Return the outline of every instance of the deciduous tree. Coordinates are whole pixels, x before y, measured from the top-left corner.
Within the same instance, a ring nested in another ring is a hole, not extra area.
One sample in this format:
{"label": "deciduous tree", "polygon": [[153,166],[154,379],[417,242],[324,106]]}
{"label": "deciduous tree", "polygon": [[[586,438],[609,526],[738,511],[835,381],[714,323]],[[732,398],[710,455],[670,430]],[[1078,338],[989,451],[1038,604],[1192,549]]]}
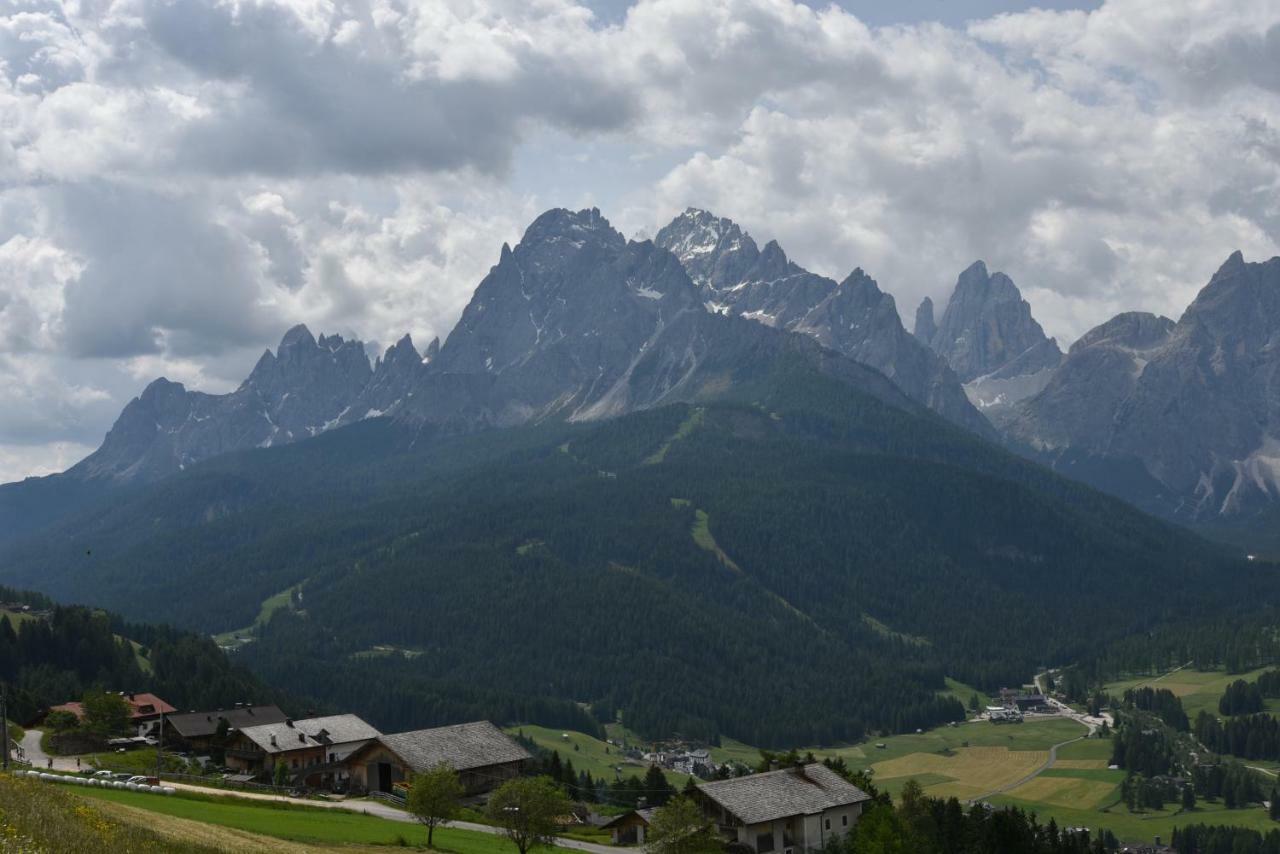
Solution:
{"label": "deciduous tree", "polygon": [[650,822],[646,838],[646,851],[650,854],[708,854],[721,850],[722,844],[714,827],[691,798],[683,796],[677,796],[655,811]]}
{"label": "deciduous tree", "polygon": [[427,842],[429,849],[433,844],[433,832],[436,827],[447,823],[456,817],[463,790],[456,771],[446,764],[441,763],[423,773],[414,775],[407,802],[407,808],[427,829]]}
{"label": "deciduous tree", "polygon": [[525,854],[536,845],[553,845],[558,818],[569,814],[571,805],[554,781],[546,777],[518,778],[507,782],[493,793],[488,804],[488,816],[499,826],[503,828],[507,836],[516,846],[520,854]]}

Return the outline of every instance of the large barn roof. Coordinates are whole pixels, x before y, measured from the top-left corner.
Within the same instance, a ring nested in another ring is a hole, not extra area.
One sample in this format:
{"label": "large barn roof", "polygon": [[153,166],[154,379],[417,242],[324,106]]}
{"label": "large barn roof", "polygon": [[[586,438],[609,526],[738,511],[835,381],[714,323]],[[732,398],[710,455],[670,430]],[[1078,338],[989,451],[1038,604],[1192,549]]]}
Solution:
{"label": "large barn roof", "polygon": [[167,715],[165,723],[166,728],[171,728],[184,738],[208,737],[215,734],[221,719],[227,719],[229,728],[238,729],[268,724],[281,723],[287,719],[287,715],[275,705],[243,706],[221,710]]}
{"label": "large barn roof", "polygon": [[442,763],[460,771],[529,759],[531,754],[489,721],[480,721],[449,726],[385,735],[379,739],[418,773]]}
{"label": "large barn roof", "polygon": [[273,753],[331,744],[343,744],[374,739],[381,735],[376,729],[355,715],[346,714],[270,724],[243,728],[240,732],[266,752]]}
{"label": "large barn roof", "polygon": [[812,764],[698,785],[699,791],[747,825],[794,816],[818,814],[828,809],[868,801],[870,796],[821,763]]}

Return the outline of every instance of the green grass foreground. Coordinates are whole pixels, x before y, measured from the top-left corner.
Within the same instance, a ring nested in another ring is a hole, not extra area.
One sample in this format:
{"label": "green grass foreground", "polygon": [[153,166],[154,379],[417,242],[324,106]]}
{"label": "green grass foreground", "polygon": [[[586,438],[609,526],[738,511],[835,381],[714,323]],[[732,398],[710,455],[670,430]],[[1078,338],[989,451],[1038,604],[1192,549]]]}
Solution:
{"label": "green grass foreground", "polygon": [[[426,845],[426,830],[417,824],[389,820],[342,810],[311,807],[300,804],[263,802],[259,803],[244,799],[178,795],[171,797],[109,789],[83,789],[74,793],[89,799],[114,802],[167,815],[246,831],[292,841],[316,843],[351,843],[381,845],[399,845],[403,841],[411,845]],[[514,846],[503,837],[474,831],[440,827],[435,833],[435,849],[458,854],[514,854]]]}
{"label": "green grass foreground", "polygon": [[128,824],[104,813],[59,786],[18,778],[8,774],[0,774],[0,850],[28,852],[81,852],[118,851],[139,854],[215,854],[218,849],[196,844],[186,844],[162,837],[147,829]]}

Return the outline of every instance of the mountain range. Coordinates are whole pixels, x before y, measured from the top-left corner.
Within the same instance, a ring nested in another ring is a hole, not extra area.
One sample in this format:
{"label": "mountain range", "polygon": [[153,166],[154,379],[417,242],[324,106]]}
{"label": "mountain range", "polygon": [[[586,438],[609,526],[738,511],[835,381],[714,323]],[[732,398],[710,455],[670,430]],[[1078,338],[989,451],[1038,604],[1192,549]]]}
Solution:
{"label": "mountain range", "polygon": [[[1221,614],[1264,599],[1262,567],[1037,464],[1041,460],[1079,477],[1101,470],[1140,497],[1168,493],[1227,438],[1182,412],[1213,405],[1240,421],[1228,433],[1246,450],[1270,435],[1278,261],[1253,266],[1234,255],[1179,322],[1126,314],[1087,335],[1062,356],[1010,279],[977,263],[963,273],[939,322],[927,305],[907,333],[892,299],[858,269],[840,283],[810,273],[724,219],[690,209],[649,241],[628,241],[595,210],[552,210],[535,219],[515,247],[504,246],[448,338],[420,353],[406,336],[370,366],[363,344],[294,327],[236,391],[215,397],[159,379],[127,406],[98,451],[63,474],[0,487],[0,580],[211,633],[254,625],[264,602],[288,590],[291,605],[247,632],[255,638],[240,654],[269,682],[396,725],[431,707],[570,725],[589,707],[649,734],[729,735],[757,744],[823,743],[938,723],[964,713],[943,692],[945,675],[990,688],[1177,616]],[[1203,428],[1204,441],[1141,433],[1155,423]]]}
{"label": "mountain range", "polygon": [[[229,395],[209,395],[160,378],[127,405],[98,450],[63,474],[0,487],[0,542],[38,527],[124,485],[155,482],[194,463],[234,450],[280,445],[380,415],[459,432],[550,420],[587,421],[700,397],[725,384],[759,347],[803,346],[720,317],[799,334],[821,346],[811,356],[830,351],[884,375],[900,393],[952,422],[1172,520],[1229,532],[1244,543],[1272,545],[1264,535],[1280,506],[1280,393],[1276,376],[1280,258],[1254,265],[1233,254],[1178,322],[1136,312],[1122,314],[1085,334],[1065,355],[1040,326],[1013,280],[977,261],[960,274],[939,319],[929,298],[917,308],[913,333],[903,327],[894,300],[859,268],[840,282],[810,272],[789,259],[775,240],[762,247],[733,221],[691,207],[659,231],[654,241],[629,242],[596,210],[552,210],[534,220],[515,249],[505,246],[443,346],[436,339],[420,354],[407,334],[371,366],[362,343],[294,327],[263,356],[243,384]],[[865,372],[861,383],[881,382]]]}

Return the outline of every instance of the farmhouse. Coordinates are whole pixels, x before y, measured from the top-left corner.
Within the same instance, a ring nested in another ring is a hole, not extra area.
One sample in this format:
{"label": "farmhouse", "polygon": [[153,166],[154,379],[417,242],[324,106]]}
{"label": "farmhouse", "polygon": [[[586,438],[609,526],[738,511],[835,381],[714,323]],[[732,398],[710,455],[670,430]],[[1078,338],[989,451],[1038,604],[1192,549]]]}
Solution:
{"label": "farmhouse", "polygon": [[396,783],[405,781],[440,764],[445,764],[457,771],[464,791],[468,795],[484,793],[517,776],[531,754],[489,721],[480,721],[455,725],[380,736],[351,755],[347,761],[353,788],[369,791],[390,791]]}
{"label": "farmhouse", "polygon": [[282,723],[289,719],[287,715],[275,705],[259,705],[238,704],[233,708],[202,712],[194,712],[165,715],[164,736],[166,743],[196,751],[205,751],[213,747],[223,722],[229,739],[231,733],[248,727]]}
{"label": "farmhouse", "polygon": [[613,845],[644,845],[646,834],[656,808],[646,808],[631,811],[618,816],[603,825],[602,829],[610,829]]}
{"label": "farmhouse", "polygon": [[349,774],[347,760],[354,753],[379,737],[380,733],[373,727],[355,715],[347,714],[252,726],[241,729],[234,734],[226,751],[226,760],[229,767],[254,775],[274,775],[276,765],[284,764],[292,782],[314,787],[346,783]]}
{"label": "farmhouse", "polygon": [[855,825],[869,796],[820,763],[810,764],[699,785],[697,797],[705,812],[715,821],[723,835],[729,840],[746,846],[758,854],[794,854],[823,847],[830,839],[847,834]]}
{"label": "farmhouse", "polygon": [[[120,696],[124,699],[130,710],[129,724],[136,728],[138,735],[147,735],[163,715],[167,717],[177,709],[153,694],[142,692],[121,692]],[[86,714],[80,702],[69,702],[50,707],[49,712],[66,711],[75,715],[82,722]]]}

